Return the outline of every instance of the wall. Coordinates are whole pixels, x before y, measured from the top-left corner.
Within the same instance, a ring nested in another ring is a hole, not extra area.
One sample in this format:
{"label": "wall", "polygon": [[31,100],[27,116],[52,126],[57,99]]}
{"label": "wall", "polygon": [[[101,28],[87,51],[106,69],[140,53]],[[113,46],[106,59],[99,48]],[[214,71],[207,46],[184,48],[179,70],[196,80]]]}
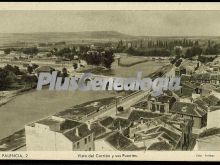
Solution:
{"label": "wall", "polygon": [[[163,113],[169,113],[169,104],[167,103],[156,102],[148,101],[148,109],[153,112],[156,112],[161,113],[163,112],[160,112],[161,107],[164,106],[164,112]],[[152,111],[153,103],[155,106],[155,111]]]}
{"label": "wall", "polygon": [[55,143],[56,147],[56,151],[72,151],[73,149],[72,147],[73,143],[62,134],[60,133],[56,133],[56,137],[55,135],[56,141],[56,145]]}
{"label": "wall", "polygon": [[208,114],[207,119],[208,117],[207,122],[207,128],[218,127],[220,127],[220,108],[219,110],[211,111],[213,112],[208,112]]}
{"label": "wall", "polygon": [[27,151],[54,151],[56,150],[55,143],[55,132],[53,132],[46,130],[38,128],[27,126],[25,126],[26,141]]}
{"label": "wall", "polygon": [[219,140],[215,140],[215,141],[210,140],[208,143],[207,140],[205,142],[201,140],[201,141],[199,140],[198,139],[194,148],[194,151],[220,151],[220,137]]}
{"label": "wall", "polygon": [[187,115],[183,115],[181,116],[185,119],[193,119],[193,127],[196,128],[201,128],[201,118],[197,117],[192,117]]}
{"label": "wall", "polygon": [[113,147],[107,142],[103,139],[99,139],[101,140],[96,140],[95,143],[95,150],[98,151],[115,151],[117,150]]}
{"label": "wall", "polygon": [[26,139],[26,143],[27,151],[72,151],[72,142],[65,137],[65,136],[60,133],[40,128],[33,127],[29,126],[25,126]]}
{"label": "wall", "polygon": [[201,118],[195,117],[193,117],[193,121],[194,121],[193,127],[197,128],[201,128]]}
{"label": "wall", "polygon": [[[94,140],[93,133],[89,135],[91,140],[89,142],[88,136],[82,139],[80,139],[79,144],[80,142],[80,146],[78,149],[76,143],[73,144],[72,141],[71,141],[61,133],[52,131],[47,127],[46,126],[44,127],[40,125],[36,124],[36,126],[25,126],[26,141],[27,151],[70,151],[74,150],[85,151],[94,150]],[[85,144],[85,138],[87,138],[87,144]]]}
{"label": "wall", "polygon": [[[91,134],[90,135],[86,137],[81,139],[73,144],[73,150],[76,151],[89,151],[90,148],[92,152],[93,151],[95,150],[94,140],[93,133]],[[89,143],[88,137],[90,136],[91,137],[91,141]],[[87,144],[85,144],[85,138],[87,138]],[[79,148],[77,148],[77,142],[79,142]]]}

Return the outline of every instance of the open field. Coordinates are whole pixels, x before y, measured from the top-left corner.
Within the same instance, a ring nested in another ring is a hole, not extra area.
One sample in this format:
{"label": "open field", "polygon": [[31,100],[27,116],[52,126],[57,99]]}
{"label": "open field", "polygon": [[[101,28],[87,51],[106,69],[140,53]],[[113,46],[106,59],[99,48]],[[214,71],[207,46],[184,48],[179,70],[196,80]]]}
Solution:
{"label": "open field", "polygon": [[129,65],[127,66],[131,65],[134,65],[139,63],[146,62],[147,60],[147,58],[139,56],[136,56],[128,55],[125,53],[117,53],[116,55],[117,57],[117,54],[119,54],[121,58],[120,64],[122,65],[126,65],[124,66]]}
{"label": "open field", "polygon": [[[116,60],[112,65],[112,74],[118,77],[127,77],[136,76],[137,72],[142,72],[142,77],[144,76],[148,76],[149,74],[154,72],[159,68],[163,66],[168,64],[168,61],[164,61],[162,64],[162,62],[150,61],[145,62],[130,66],[131,67],[126,67],[118,66]],[[121,56],[121,63],[128,63],[126,64],[137,62],[139,58],[139,62],[140,61],[146,60],[146,58],[142,57],[138,57],[123,55],[125,56]]]}
{"label": "open field", "polygon": [[78,71],[82,73],[85,72],[90,72],[99,75],[99,74],[104,75],[118,77],[129,77],[136,76],[137,72],[142,72],[142,77],[147,76],[152,73],[156,71],[160,68],[170,63],[169,62],[168,60],[159,61],[155,61],[149,60],[145,57],[137,56],[130,56],[124,53],[120,53],[121,58],[120,63],[125,64],[124,66],[118,65],[117,59],[112,65],[112,69],[110,71],[106,70],[103,70],[102,67],[97,67],[87,66],[80,71]]}

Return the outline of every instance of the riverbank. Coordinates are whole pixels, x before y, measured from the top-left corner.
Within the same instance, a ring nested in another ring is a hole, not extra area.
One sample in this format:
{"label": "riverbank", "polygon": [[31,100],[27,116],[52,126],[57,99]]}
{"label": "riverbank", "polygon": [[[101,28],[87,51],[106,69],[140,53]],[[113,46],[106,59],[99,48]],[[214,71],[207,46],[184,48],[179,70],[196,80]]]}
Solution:
{"label": "riverbank", "polygon": [[22,94],[26,94],[25,93],[30,91],[34,88],[26,88],[22,89],[9,91],[0,91],[0,107],[8,103],[9,102],[18,95]]}
{"label": "riverbank", "polygon": [[25,130],[23,129],[21,130],[20,130],[7,137],[0,140],[0,151],[13,151],[18,149],[26,145],[25,134]]}

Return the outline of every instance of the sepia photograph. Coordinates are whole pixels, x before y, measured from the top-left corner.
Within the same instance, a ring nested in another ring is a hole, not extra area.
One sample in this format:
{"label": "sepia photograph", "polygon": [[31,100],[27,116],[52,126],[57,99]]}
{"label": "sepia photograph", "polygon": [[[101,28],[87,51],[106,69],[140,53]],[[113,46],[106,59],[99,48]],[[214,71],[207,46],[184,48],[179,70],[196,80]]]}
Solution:
{"label": "sepia photograph", "polygon": [[[0,7],[0,19],[2,23],[0,29],[0,159],[35,159],[39,156],[28,155],[30,153],[38,152],[40,158],[45,159],[44,154],[52,151],[77,153],[76,159],[145,159],[144,155],[157,153],[164,154],[169,150],[175,155],[178,151],[182,151],[186,154],[200,153],[192,157],[206,159],[214,157],[218,159],[214,152],[220,152],[220,10],[187,10],[187,6],[182,10],[177,9],[171,5],[168,10],[162,9],[141,8],[137,10],[132,10],[130,5],[127,9],[124,2],[124,9],[113,9],[114,3],[108,8],[104,3],[102,10],[87,3],[87,8],[77,9],[77,3],[69,4],[75,7],[61,10],[57,8],[51,9],[40,8],[32,9],[25,7],[19,10],[8,8]],[[60,158],[49,155],[52,159]],[[118,156],[114,153],[123,153]],[[138,158],[138,153],[143,155]],[[157,159],[156,154],[153,159]]]}

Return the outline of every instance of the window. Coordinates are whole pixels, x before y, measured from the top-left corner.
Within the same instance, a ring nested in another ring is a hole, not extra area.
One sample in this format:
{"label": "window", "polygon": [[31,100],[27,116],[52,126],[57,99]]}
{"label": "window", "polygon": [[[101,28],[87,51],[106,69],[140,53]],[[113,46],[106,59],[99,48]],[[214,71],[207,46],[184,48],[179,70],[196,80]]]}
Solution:
{"label": "window", "polygon": [[91,151],[91,147],[89,147],[89,151]]}
{"label": "window", "polygon": [[163,113],[165,112],[164,105],[161,105],[160,108],[160,112]]}
{"label": "window", "polygon": [[91,139],[91,136],[88,136],[88,140],[90,143]]}
{"label": "window", "polygon": [[80,143],[78,141],[77,144],[77,150],[80,146]]}
{"label": "window", "polygon": [[87,138],[84,139],[85,143],[86,145],[87,143]]}
{"label": "window", "polygon": [[156,105],[156,111],[159,111],[160,109],[160,105]]}
{"label": "window", "polygon": [[156,105],[154,104],[152,104],[152,112],[155,112],[156,110]]}

